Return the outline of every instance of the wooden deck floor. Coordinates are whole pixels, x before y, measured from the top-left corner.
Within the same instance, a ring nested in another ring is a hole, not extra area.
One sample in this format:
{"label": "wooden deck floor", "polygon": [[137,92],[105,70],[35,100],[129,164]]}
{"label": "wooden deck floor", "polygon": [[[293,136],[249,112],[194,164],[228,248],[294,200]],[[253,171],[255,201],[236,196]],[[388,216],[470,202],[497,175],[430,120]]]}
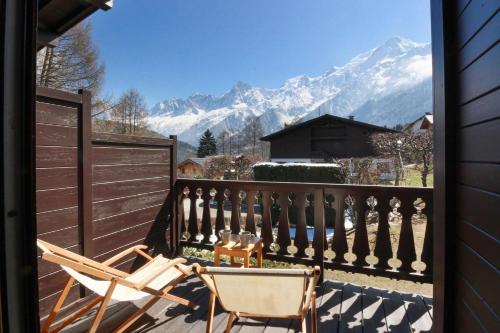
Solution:
{"label": "wooden deck floor", "polygon": [[[318,332],[429,332],[432,325],[432,299],[418,295],[414,295],[331,281],[325,281],[318,289]],[[199,305],[193,310],[161,300],[152,308],[137,322],[131,328],[128,332],[205,332],[208,300],[208,291],[197,277],[192,276],[183,283],[176,287],[175,294],[190,299]],[[231,332],[251,333],[264,332],[300,332],[298,321],[272,319],[268,320],[241,319],[235,322]],[[101,326],[100,332],[110,332],[146,301],[142,301],[135,304],[122,302],[110,305]],[[224,332],[228,316],[218,306],[214,324],[214,332]],[[91,318],[84,318],[65,330],[68,333],[84,332],[88,328]]]}

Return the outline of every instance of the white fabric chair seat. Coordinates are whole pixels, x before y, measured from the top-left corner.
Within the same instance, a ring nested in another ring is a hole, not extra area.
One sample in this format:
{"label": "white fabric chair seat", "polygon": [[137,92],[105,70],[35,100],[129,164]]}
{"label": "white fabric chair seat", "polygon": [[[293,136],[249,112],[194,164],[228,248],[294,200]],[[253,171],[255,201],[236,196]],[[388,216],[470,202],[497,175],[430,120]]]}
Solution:
{"label": "white fabric chair seat", "polygon": [[[65,266],[61,266],[65,271],[80,283],[100,296],[104,296],[108,290],[111,283],[110,281],[102,280],[98,280],[85,275]],[[134,301],[152,295],[120,284],[117,284],[115,288],[111,297],[111,299],[118,301]],[[156,290],[161,290],[168,284],[183,274],[180,270],[174,267],[173,266],[160,274],[150,282],[149,282],[146,287]],[[157,256],[145,267],[141,268],[124,279],[133,283],[139,283],[147,277],[150,270],[155,270],[156,268],[169,262],[170,260],[161,256]],[[178,266],[186,270],[190,269],[187,266],[180,264]]]}

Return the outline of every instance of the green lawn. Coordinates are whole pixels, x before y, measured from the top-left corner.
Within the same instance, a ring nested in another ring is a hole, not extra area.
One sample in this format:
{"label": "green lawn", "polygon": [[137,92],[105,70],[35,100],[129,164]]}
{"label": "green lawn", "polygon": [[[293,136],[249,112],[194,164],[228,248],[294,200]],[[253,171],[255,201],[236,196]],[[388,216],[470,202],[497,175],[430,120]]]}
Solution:
{"label": "green lawn", "polygon": [[[410,168],[408,169],[407,170],[407,174],[406,179],[403,181],[402,186],[422,187],[422,184],[421,175],[420,171],[415,169],[416,168]],[[433,187],[433,173],[431,173],[427,178],[427,187]]]}

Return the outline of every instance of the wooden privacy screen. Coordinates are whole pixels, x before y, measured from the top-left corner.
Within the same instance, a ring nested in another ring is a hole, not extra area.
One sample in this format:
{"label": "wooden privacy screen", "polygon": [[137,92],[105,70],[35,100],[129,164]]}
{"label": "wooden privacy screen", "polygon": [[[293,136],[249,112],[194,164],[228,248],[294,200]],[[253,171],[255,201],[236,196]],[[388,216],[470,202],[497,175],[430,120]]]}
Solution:
{"label": "wooden privacy screen", "polygon": [[[89,153],[89,142],[82,140],[84,133],[90,133],[90,94],[83,92],[79,94],[73,94],[45,88],[37,88],[36,117],[36,181],[37,231],[38,237],[78,253],[84,253],[83,234],[84,219],[90,221],[83,208],[83,201],[87,194],[81,184],[86,173],[85,167],[88,162],[84,157]],[[40,315],[45,316],[65,283],[65,272],[61,270],[59,266],[44,262],[39,258],[38,263],[39,285],[39,301]],[[73,286],[67,301],[73,301],[80,296],[79,286]]]}
{"label": "wooden privacy screen", "polygon": [[[38,237],[72,251],[101,260],[105,260],[125,248],[137,244],[147,244],[157,253],[169,254],[171,202],[170,192],[175,181],[175,170],[176,138],[164,139],[144,138],[111,134],[91,134],[90,103],[90,94],[86,92],[75,94],[44,88],[37,88],[36,130],[37,212],[37,231]],[[66,281],[67,275],[57,266],[38,259],[39,284],[39,302],[40,318],[47,314]],[[74,285],[67,302],[75,301],[86,292],[79,287]],[[128,271],[133,269],[135,257],[117,264],[120,269]]]}
{"label": "wooden privacy screen", "polygon": [[[175,160],[175,139],[168,140],[109,134],[100,134],[94,133],[92,139],[93,174],[92,179],[92,239],[90,252],[97,260],[102,261],[116,254],[127,247],[138,244],[145,244],[153,248],[156,253],[168,254],[170,250],[167,246],[170,242],[171,237],[167,221],[171,212],[171,191],[174,180],[172,164]],[[128,261],[117,263],[121,270],[129,271],[133,266],[135,258],[129,258]]]}

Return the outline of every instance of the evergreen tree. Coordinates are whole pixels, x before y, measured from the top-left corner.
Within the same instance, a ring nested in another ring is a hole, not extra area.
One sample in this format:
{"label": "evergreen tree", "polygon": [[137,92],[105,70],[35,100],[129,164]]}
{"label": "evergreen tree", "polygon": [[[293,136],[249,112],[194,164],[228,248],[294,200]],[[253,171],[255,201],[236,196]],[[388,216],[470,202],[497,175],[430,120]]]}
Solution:
{"label": "evergreen tree", "polygon": [[204,133],[200,139],[197,154],[198,157],[202,158],[208,156],[215,155],[217,152],[216,144],[216,140],[212,133],[208,128]]}

